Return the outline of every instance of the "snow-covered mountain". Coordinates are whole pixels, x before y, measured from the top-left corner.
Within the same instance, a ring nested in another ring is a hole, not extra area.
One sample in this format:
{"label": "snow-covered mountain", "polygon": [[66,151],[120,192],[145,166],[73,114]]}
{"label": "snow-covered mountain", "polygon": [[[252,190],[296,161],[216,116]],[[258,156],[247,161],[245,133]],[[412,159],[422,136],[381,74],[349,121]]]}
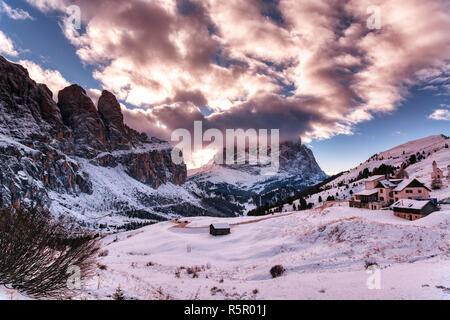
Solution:
{"label": "snow-covered mountain", "polygon": [[186,188],[200,194],[203,202],[208,204],[213,210],[238,214],[242,214],[261,204],[268,203],[274,203],[293,195],[299,191],[323,181],[327,176],[318,165],[311,150],[299,142],[285,142],[280,144],[280,167],[276,175],[261,175],[261,165],[240,164],[230,165],[219,165],[212,162],[194,174],[190,175],[186,184]]}
{"label": "snow-covered mountain", "polygon": [[30,79],[26,69],[0,57],[0,201],[2,206],[13,205],[17,207],[39,202],[50,208],[54,214],[71,217],[94,227],[112,225],[126,227],[154,221],[161,221],[175,216],[204,214],[204,209],[196,205],[198,200],[180,187],[186,180],[187,173],[186,166],[174,164],[171,159],[172,146],[168,143],[137,132],[124,124],[119,103],[111,93],[104,91],[96,107],[81,86],[73,85],[58,92],[58,103],[54,102],[52,93],[44,84],[37,84]]}
{"label": "snow-covered mountain", "polygon": [[299,143],[285,143],[281,149],[281,169],[278,175],[269,178],[260,175],[257,167],[247,166],[214,166],[190,178],[188,183],[186,166],[173,164],[171,157],[172,146],[167,142],[140,133],[125,125],[119,103],[113,94],[107,91],[103,92],[96,106],[80,86],[72,85],[58,92],[58,104],[54,101],[52,92],[43,84],[33,82],[25,68],[0,57],[0,206],[13,205],[17,207],[38,202],[48,207],[57,216],[62,215],[72,218],[94,228],[134,228],[148,223],[186,216],[214,215],[219,216],[235,216],[244,213],[268,193],[273,192],[267,199],[289,194],[322,180],[326,176],[316,163],[311,151]]}

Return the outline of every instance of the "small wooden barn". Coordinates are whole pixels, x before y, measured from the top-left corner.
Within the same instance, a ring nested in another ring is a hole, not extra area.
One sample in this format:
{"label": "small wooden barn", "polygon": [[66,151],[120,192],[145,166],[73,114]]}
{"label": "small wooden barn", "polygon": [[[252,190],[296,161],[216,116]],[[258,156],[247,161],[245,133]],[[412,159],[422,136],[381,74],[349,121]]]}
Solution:
{"label": "small wooden barn", "polygon": [[225,223],[215,223],[210,225],[210,234],[214,236],[216,236],[227,235],[231,233],[231,228],[229,224]]}

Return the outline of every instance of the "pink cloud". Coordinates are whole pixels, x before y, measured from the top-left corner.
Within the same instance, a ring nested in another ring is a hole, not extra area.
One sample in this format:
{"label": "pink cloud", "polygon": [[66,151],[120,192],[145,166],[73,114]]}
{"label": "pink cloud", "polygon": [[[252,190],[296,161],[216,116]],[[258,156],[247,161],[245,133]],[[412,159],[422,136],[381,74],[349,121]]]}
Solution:
{"label": "pink cloud", "polygon": [[[449,3],[443,0],[401,2],[390,0],[379,0],[382,26],[380,30],[369,30],[366,23],[368,18],[367,8],[373,4],[371,0],[319,1],[280,0],[271,4],[273,8],[265,1],[173,0],[150,1],[136,0],[97,1],[79,0],[71,1],[53,0],[44,5],[45,1],[29,0],[39,7],[61,8],[73,2],[81,7],[86,31],[81,34],[66,25],[64,29],[65,35],[76,47],[79,58],[95,67],[94,77],[123,101],[139,108],[125,111],[125,117],[134,127],[166,137],[172,129],[191,126],[194,119],[203,119],[210,126],[221,128],[241,126],[279,128],[285,137],[301,136],[307,140],[328,138],[336,134],[351,134],[355,124],[372,119],[374,114],[394,111],[407,96],[411,85],[424,84],[449,70],[447,63],[450,57],[450,40],[447,32],[450,28]],[[207,118],[197,108],[205,105],[216,112]],[[268,9],[275,9],[281,15],[279,20],[267,16]]]}

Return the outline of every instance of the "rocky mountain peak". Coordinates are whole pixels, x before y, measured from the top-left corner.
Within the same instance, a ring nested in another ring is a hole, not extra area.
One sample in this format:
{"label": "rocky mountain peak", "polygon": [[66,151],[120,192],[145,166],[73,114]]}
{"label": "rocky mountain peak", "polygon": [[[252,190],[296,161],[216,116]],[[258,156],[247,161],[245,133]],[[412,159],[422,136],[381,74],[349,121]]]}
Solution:
{"label": "rocky mountain peak", "polygon": [[129,143],[130,139],[128,131],[124,123],[124,120],[120,105],[115,96],[111,92],[104,90],[98,102],[98,111],[104,122],[107,128],[109,140],[111,144],[112,149],[114,149],[120,145],[124,145]]}
{"label": "rocky mountain peak", "polygon": [[108,150],[108,144],[106,136],[106,128],[94,104],[83,88],[77,85],[72,85],[58,92],[58,106],[61,112],[62,118],[65,124],[72,129],[75,142],[77,155],[93,158],[99,152],[103,152]]}
{"label": "rocky mountain peak", "polygon": [[183,184],[186,179],[186,165],[175,165],[171,159],[171,146],[166,142],[155,139],[149,140],[146,134],[140,133],[125,125],[119,103],[112,93],[104,91],[99,101],[99,111],[83,88],[74,84],[60,91],[58,95],[58,104],[53,99],[53,93],[43,84],[38,84],[30,78],[26,69],[0,56],[0,195],[3,205],[13,204],[18,207],[25,203],[36,201],[47,204],[51,202],[48,191],[53,191],[54,198],[63,195],[95,194],[89,172],[88,166],[100,166],[108,168],[121,166],[121,170],[130,177],[154,189],[166,183]]}

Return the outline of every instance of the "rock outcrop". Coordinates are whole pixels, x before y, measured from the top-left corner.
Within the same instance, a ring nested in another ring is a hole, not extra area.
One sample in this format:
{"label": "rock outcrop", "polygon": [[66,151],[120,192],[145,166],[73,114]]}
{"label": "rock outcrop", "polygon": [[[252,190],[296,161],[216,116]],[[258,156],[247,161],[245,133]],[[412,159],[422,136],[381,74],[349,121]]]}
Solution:
{"label": "rock outcrop", "polygon": [[98,102],[98,111],[102,118],[108,129],[107,133],[111,147],[111,148],[116,149],[124,149],[126,150],[130,148],[129,144],[131,139],[128,128],[125,126],[123,116],[120,105],[115,96],[111,92],[104,90]]}
{"label": "rock outcrop", "polygon": [[231,215],[244,214],[249,207],[267,204],[274,204],[285,199],[306,188],[323,181],[327,176],[317,163],[311,150],[301,143],[301,141],[280,143],[279,154],[279,169],[276,174],[268,176],[261,175],[261,170],[265,165],[252,165],[248,163],[243,164],[225,165],[210,164],[203,170],[189,178],[185,188],[190,188],[198,193],[202,193],[202,202],[210,207],[209,211],[219,213],[227,212]]}
{"label": "rock outcrop", "polygon": [[108,142],[106,138],[106,128],[93,102],[86,93],[84,89],[77,85],[72,85],[59,92],[58,97],[58,104],[64,124],[68,126],[72,130],[75,146],[76,155],[83,157],[93,158],[99,152],[107,151]]}
{"label": "rock outcrop", "polygon": [[71,85],[58,93],[58,104],[54,101],[52,92],[43,84],[37,84],[30,78],[26,69],[0,56],[0,196],[2,204],[19,206],[31,202],[51,203],[50,193],[77,195],[94,193],[93,183],[80,164],[84,159],[93,164],[105,167],[116,167],[120,165],[127,174],[137,180],[154,188],[159,188],[162,184],[171,183],[180,185],[185,182],[187,173],[185,165],[174,165],[170,156],[172,148],[168,143],[157,139],[149,139],[146,134],[141,134],[125,125],[119,103],[112,93],[104,91],[99,101],[98,110],[83,88],[77,85]]}

